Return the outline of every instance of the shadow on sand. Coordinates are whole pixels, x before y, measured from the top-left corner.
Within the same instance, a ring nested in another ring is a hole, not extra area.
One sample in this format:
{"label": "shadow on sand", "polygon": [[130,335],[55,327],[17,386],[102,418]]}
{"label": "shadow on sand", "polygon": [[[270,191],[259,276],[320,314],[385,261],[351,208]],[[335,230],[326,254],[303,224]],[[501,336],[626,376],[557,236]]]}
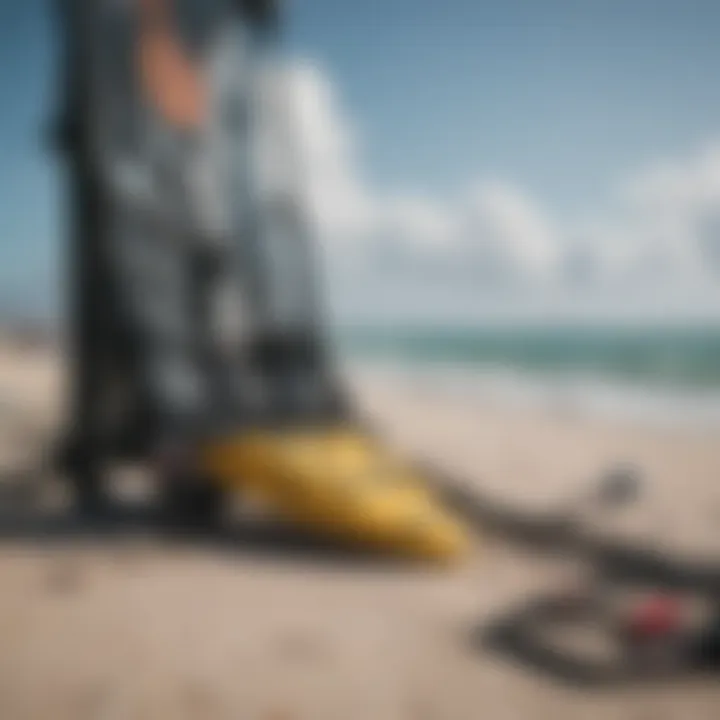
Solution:
{"label": "shadow on sand", "polygon": [[412,569],[414,564],[406,560],[400,560],[344,543],[322,538],[275,520],[247,518],[199,527],[169,523],[163,514],[156,509],[141,507],[125,507],[119,504],[108,508],[101,514],[90,516],[82,515],[73,511],[53,512],[35,509],[16,512],[0,506],[0,545],[20,542],[38,546],[57,546],[90,543],[106,544],[137,538],[156,540],[167,546],[168,544],[214,551],[229,552],[244,557],[249,555],[271,559],[316,563],[347,569]]}

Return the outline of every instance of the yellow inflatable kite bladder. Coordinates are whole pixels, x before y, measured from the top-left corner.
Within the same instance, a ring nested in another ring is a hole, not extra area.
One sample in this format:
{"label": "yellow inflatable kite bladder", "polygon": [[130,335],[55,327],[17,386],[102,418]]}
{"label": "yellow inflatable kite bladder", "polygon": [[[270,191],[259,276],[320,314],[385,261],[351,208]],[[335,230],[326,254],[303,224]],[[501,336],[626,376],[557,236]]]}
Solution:
{"label": "yellow inflatable kite bladder", "polygon": [[201,452],[203,467],[228,490],[242,489],[266,502],[288,520],[328,536],[398,555],[442,562],[458,559],[469,548],[469,532],[432,495],[420,476],[363,433],[351,429],[309,430],[296,431],[262,431],[250,432],[210,443]]}

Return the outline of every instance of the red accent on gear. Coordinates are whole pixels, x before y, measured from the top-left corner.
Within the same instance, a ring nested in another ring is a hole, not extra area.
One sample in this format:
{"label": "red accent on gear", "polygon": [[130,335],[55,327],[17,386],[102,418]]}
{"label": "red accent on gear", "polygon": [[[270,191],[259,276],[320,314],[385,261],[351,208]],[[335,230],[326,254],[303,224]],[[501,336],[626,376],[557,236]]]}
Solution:
{"label": "red accent on gear", "polygon": [[677,599],[664,596],[655,596],[643,602],[632,611],[627,626],[629,634],[636,639],[648,639],[668,634],[678,629],[681,619],[681,605]]}

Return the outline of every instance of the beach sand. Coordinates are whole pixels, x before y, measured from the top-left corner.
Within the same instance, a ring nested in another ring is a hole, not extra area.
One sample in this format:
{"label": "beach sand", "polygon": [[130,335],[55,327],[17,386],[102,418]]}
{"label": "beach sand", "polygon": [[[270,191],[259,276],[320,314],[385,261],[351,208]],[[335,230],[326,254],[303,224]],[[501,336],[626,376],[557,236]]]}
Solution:
{"label": "beach sand", "polygon": [[[312,552],[297,554],[239,543],[224,547],[135,536],[91,541],[12,537],[10,532],[0,543],[0,719],[5,720],[216,718],[259,720],[478,720],[552,719],[583,720],[708,720],[720,716],[720,688],[717,683],[660,686],[616,692],[592,693],[567,689],[477,649],[470,641],[478,625],[570,572],[565,561],[537,556],[490,538],[479,538],[471,558],[460,567],[439,571],[403,568]],[[585,417],[570,408],[536,410],[447,396],[428,386],[399,382],[376,373],[355,373],[354,388],[365,411],[400,447],[438,463],[481,491],[538,512],[548,512],[585,487],[603,469],[620,461],[636,464],[646,475],[646,493],[639,503],[611,517],[587,518],[595,531],[634,540],[654,540],[678,553],[720,557],[720,446],[707,434],[642,428]],[[5,468],[34,459],[58,421],[60,392],[58,356],[46,351],[7,350],[0,351],[0,454]]]}

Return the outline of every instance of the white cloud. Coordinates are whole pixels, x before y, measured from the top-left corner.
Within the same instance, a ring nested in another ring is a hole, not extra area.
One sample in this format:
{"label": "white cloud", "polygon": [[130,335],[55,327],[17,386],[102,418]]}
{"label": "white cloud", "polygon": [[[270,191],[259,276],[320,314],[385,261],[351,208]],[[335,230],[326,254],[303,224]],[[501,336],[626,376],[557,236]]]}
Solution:
{"label": "white cloud", "polygon": [[494,182],[484,182],[473,187],[469,194],[470,202],[466,212],[469,222],[467,243],[483,243],[497,249],[525,277],[546,277],[555,271],[559,254],[559,234],[538,204],[518,188],[506,183]]}
{"label": "white cloud", "polygon": [[299,62],[289,67],[289,83],[300,145],[300,157],[303,173],[303,187],[306,200],[324,238],[331,238],[336,242],[343,242],[367,232],[372,210],[356,161],[356,148],[352,124],[341,110],[331,83],[319,67],[307,62]]}
{"label": "white cloud", "polygon": [[389,234],[397,237],[398,242],[405,243],[422,251],[446,251],[451,249],[457,238],[458,229],[457,218],[452,211],[441,203],[429,197],[418,194],[400,193],[387,198],[382,202],[376,201],[374,208],[375,214],[374,230],[384,230]]}
{"label": "white cloud", "polygon": [[318,66],[302,61],[290,67],[289,77],[300,140],[304,175],[303,184],[308,205],[329,249],[347,251],[350,241],[369,248],[379,241],[397,244],[396,254],[412,253],[419,257],[425,254],[434,259],[441,253],[466,256],[469,261],[476,253],[485,254],[490,247],[517,269],[531,274],[549,272],[557,256],[553,231],[541,208],[517,187],[499,182],[477,183],[460,197],[448,201],[430,197],[414,189],[406,189],[382,195],[373,191],[362,175],[353,125],[341,108],[332,84]]}
{"label": "white cloud", "polygon": [[720,279],[720,184],[720,145],[710,143],[705,149],[688,158],[664,163],[637,175],[624,188],[625,197],[631,209],[630,225],[636,234],[639,252],[667,268],[665,274],[692,281],[715,281]]}
{"label": "white cloud", "polygon": [[315,64],[303,62],[291,66],[289,76],[300,135],[306,199],[322,238],[340,294],[355,286],[357,292],[378,293],[381,282],[427,297],[431,286],[468,298],[468,288],[480,298],[486,291],[512,293],[536,304],[539,292],[568,304],[568,294],[584,291],[597,304],[615,308],[622,293],[632,302],[644,291],[650,307],[655,294],[681,297],[685,287],[697,306],[716,301],[720,279],[720,144],[711,145],[693,157],[664,163],[632,175],[617,188],[615,208],[604,217],[591,217],[580,223],[562,222],[519,185],[494,178],[480,178],[455,197],[435,198],[412,187],[379,194],[363,176],[354,126],[344,112],[330,80]]}

